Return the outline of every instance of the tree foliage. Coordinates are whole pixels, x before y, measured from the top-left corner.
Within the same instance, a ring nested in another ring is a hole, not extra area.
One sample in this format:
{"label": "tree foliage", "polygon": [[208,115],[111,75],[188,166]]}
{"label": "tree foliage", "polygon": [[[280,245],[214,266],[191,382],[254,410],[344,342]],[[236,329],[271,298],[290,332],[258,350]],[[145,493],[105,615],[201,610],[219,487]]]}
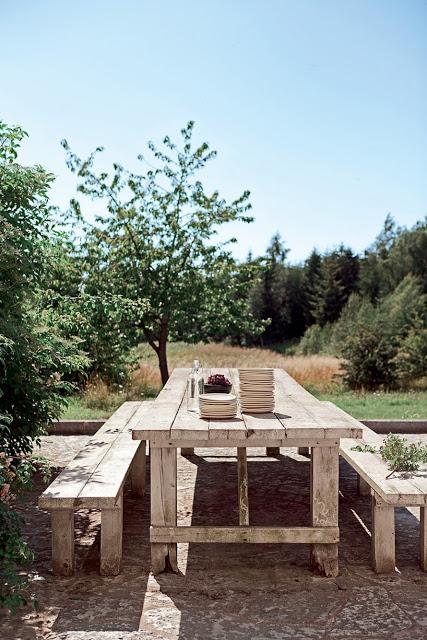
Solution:
{"label": "tree foliage", "polygon": [[52,262],[52,238],[55,234],[52,223],[52,213],[48,201],[48,193],[53,177],[41,167],[24,167],[17,162],[20,141],[27,135],[20,127],[10,127],[0,121],[0,533],[0,605],[14,609],[24,598],[25,586],[15,570],[15,565],[28,560],[32,555],[20,536],[19,520],[13,511],[11,497],[15,489],[19,489],[31,466],[26,457],[31,453],[34,444],[52,420],[58,417],[65,401],[64,394],[72,388],[64,378],[76,371],[82,371],[88,360],[79,349],[77,339],[66,339],[59,329],[49,322],[48,311],[40,305],[42,284]]}
{"label": "tree foliage", "polygon": [[[78,178],[78,192],[104,203],[107,215],[97,217],[94,226],[85,225],[85,237],[82,247],[85,263],[87,286],[137,302],[149,300],[149,308],[139,321],[140,337],[146,340],[157,354],[163,382],[169,377],[166,348],[168,339],[187,335],[189,340],[212,337],[219,338],[231,333],[255,333],[262,329],[262,324],[256,322],[242,293],[245,278],[225,245],[214,240],[219,225],[234,221],[251,222],[248,191],[230,203],[220,196],[218,191],[208,194],[198,176],[206,164],[216,156],[207,143],[194,146],[192,142],[194,122],[189,122],[181,132],[181,144],[177,145],[166,135],[160,148],[150,141],[148,145],[150,158],[139,155],[143,168],[143,173],[130,172],[115,163],[111,174],[95,171],[95,159],[101,148],[84,161],[77,157],[64,140],[68,165]],[[76,215],[82,220],[80,203],[74,200],[73,208]],[[245,265],[246,274],[254,269],[249,265]]]}

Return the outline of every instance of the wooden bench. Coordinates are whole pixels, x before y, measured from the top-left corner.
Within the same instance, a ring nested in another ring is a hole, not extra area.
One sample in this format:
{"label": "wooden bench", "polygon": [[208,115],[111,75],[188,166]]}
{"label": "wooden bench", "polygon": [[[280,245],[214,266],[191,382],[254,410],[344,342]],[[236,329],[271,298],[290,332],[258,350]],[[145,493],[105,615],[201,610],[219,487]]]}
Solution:
{"label": "wooden bench", "polygon": [[39,507],[51,511],[52,533],[52,566],[54,575],[71,576],[74,571],[74,510],[83,508],[101,509],[100,575],[117,575],[120,571],[122,551],[123,487],[130,471],[132,492],[136,497],[145,494],[146,458],[146,442],[132,440],[132,431],[147,409],[149,402],[125,402],[104,424],[39,498]]}
{"label": "wooden bench", "polygon": [[423,571],[427,571],[427,474],[412,474],[404,479],[401,475],[394,475],[389,478],[390,470],[386,464],[379,455],[353,449],[357,446],[369,445],[378,449],[382,442],[382,438],[370,429],[336,406],[328,402],[330,408],[334,407],[336,414],[350,423],[363,429],[363,440],[341,439],[340,444],[340,455],[354,468],[358,475],[358,488],[360,495],[372,495],[372,558],[374,570],[378,573],[391,573],[395,571],[395,531],[394,508],[399,507],[410,507],[415,506],[420,508],[420,565]]}

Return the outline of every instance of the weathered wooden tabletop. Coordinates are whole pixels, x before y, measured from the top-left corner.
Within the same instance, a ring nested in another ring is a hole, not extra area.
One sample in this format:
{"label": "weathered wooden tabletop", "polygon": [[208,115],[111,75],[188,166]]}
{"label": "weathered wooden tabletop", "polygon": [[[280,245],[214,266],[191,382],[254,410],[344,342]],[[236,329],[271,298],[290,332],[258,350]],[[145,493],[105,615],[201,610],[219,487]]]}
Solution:
{"label": "weathered wooden tabletop", "polygon": [[[242,413],[239,409],[236,417],[231,419],[204,419],[193,413],[187,411],[185,396],[186,382],[190,370],[183,368],[176,368],[153,404],[133,430],[133,439],[150,440],[156,446],[178,446],[183,442],[187,443],[194,442],[194,446],[223,446],[229,441],[240,441],[242,446],[249,446],[249,441],[255,446],[266,446],[273,441],[283,443],[287,439],[289,446],[298,446],[298,441],[309,441],[336,440],[342,438],[356,438],[362,436],[362,430],[356,427],[344,418],[337,418],[336,413],[316,399],[283,370],[274,368],[275,386],[275,413],[255,414]],[[238,397],[239,387],[238,369],[214,369],[226,375],[232,382],[234,391]]]}

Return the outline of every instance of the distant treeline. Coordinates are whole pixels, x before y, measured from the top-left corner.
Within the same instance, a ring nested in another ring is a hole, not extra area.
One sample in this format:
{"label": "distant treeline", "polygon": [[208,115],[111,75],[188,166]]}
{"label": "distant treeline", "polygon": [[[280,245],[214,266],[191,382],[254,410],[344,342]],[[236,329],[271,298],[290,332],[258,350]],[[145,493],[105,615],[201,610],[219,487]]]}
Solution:
{"label": "distant treeline", "polygon": [[273,237],[264,260],[264,267],[260,280],[250,291],[250,306],[257,319],[271,319],[264,331],[257,337],[247,339],[252,344],[275,345],[302,338],[297,348],[302,353],[330,353],[345,357],[347,361],[347,379],[352,387],[392,386],[406,378],[427,374],[426,296],[427,292],[427,220],[420,221],[411,228],[398,227],[390,215],[386,218],[382,231],[361,257],[343,245],[322,255],[315,249],[303,264],[293,265],[286,263],[287,250],[278,234]]}
{"label": "distant treeline", "polygon": [[[251,306],[256,317],[272,320],[265,330],[254,342],[266,345],[279,343],[303,336],[308,327],[316,324],[322,327],[338,320],[351,295],[355,293],[374,304],[395,290],[407,275],[413,275],[418,281],[423,292],[427,294],[427,221],[419,222],[411,229],[397,226],[392,217],[388,214],[381,232],[370,247],[360,256],[354,253],[352,249],[343,245],[323,254],[314,249],[304,263],[295,265],[286,262],[288,251],[279,234],[273,237],[264,260],[265,266],[260,282],[250,291]],[[254,259],[249,255],[249,262]]]}

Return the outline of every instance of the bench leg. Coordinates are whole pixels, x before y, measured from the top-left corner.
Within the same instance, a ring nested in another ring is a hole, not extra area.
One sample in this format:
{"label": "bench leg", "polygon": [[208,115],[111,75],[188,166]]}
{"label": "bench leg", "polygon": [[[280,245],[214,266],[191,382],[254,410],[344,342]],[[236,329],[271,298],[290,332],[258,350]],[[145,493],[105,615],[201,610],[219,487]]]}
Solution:
{"label": "bench leg", "polygon": [[[152,447],[150,453],[151,459],[150,463],[151,473],[151,526],[176,526],[177,522],[177,448],[162,448]],[[156,574],[168,570],[178,573],[177,556],[177,543],[151,543],[151,553],[152,571]]]}
{"label": "bench leg", "polygon": [[266,455],[269,457],[274,457],[280,455],[280,448],[278,447],[267,447],[266,450]]}
{"label": "bench leg", "polygon": [[310,448],[308,447],[298,447],[297,449],[297,453],[300,455],[308,457],[310,457]]}
{"label": "bench leg", "polygon": [[[338,476],[339,453],[338,446],[332,447],[311,447],[311,514],[312,526],[338,526]],[[310,558],[311,567],[315,572],[328,577],[334,577],[338,575],[338,543],[332,544],[312,544]]]}
{"label": "bench leg", "polygon": [[244,525],[249,526],[249,511],[248,488],[247,452],[246,448],[242,447],[237,448],[238,470],[238,492],[239,514],[239,525]]}
{"label": "bench leg", "polygon": [[74,513],[72,509],[59,509],[51,512],[52,542],[52,569],[54,575],[69,576],[73,575],[74,571]]}
{"label": "bench leg", "polygon": [[369,484],[359,475],[357,477],[357,492],[359,496],[370,496],[371,494],[371,489]]}
{"label": "bench leg", "polygon": [[427,507],[420,507],[420,566],[423,571],[427,571]]}
{"label": "bench leg", "polygon": [[183,456],[194,455],[194,448],[181,448],[181,455]]}
{"label": "bench leg", "polygon": [[146,441],[141,441],[132,463],[130,472],[131,476],[131,485],[132,495],[140,497],[145,495],[146,489]]}
{"label": "bench leg", "polygon": [[118,575],[120,572],[122,553],[123,517],[123,497],[121,493],[115,507],[101,509],[101,536],[100,559],[100,574],[104,576]]}
{"label": "bench leg", "polygon": [[394,507],[386,504],[375,494],[372,497],[372,558],[374,571],[377,573],[394,573],[395,569],[395,530]]}

